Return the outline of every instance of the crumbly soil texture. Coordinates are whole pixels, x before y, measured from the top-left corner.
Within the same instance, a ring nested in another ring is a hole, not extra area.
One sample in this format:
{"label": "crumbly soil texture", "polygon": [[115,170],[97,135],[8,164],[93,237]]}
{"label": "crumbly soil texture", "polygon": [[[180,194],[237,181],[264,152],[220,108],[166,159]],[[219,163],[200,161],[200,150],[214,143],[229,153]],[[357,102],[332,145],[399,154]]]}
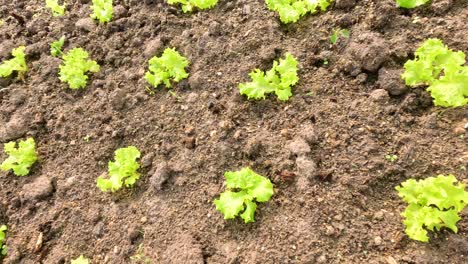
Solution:
{"label": "crumbly soil texture", "polygon": [[[431,4],[411,10],[398,9],[394,0],[336,0],[328,11],[306,16],[297,23],[282,26],[277,14],[268,10],[263,0],[221,0],[213,9],[187,14],[161,0],[116,0],[113,21],[100,25],[89,17],[91,0],[66,1],[67,13],[62,17],[53,17],[42,0],[2,0],[0,6],[0,61],[8,60],[14,47],[25,44],[29,72],[22,78],[0,79],[0,143],[32,137],[36,140],[39,159],[26,178],[4,172],[0,173],[0,223],[8,225],[7,240],[8,252],[2,263],[68,263],[82,254],[97,263],[468,263],[468,211],[462,212],[457,234],[444,230],[430,234],[430,244],[414,241],[405,236],[401,213],[405,207],[394,187],[409,178],[418,179],[441,174],[453,174],[461,181],[467,182],[468,153],[467,140],[468,107],[446,109],[435,107],[424,88],[406,88],[400,76],[405,62],[414,57],[414,51],[426,38],[440,38],[452,49],[468,52],[468,2],[464,0],[436,0]],[[241,219],[227,220],[216,210],[213,201],[225,189],[223,173],[248,167],[273,181],[275,194],[269,202],[259,204],[254,223],[244,224]],[[239,94],[238,83],[250,81],[248,73],[255,68],[266,70],[288,51],[299,59],[299,80],[289,101],[282,102],[272,95],[261,101],[250,101]],[[90,74],[86,89],[71,90],[57,78],[61,59],[50,56],[49,44],[62,36],[66,37],[65,52],[75,47],[83,47],[101,66],[100,73]],[[141,152],[141,178],[135,186],[112,193],[103,193],[96,186],[96,179],[107,172],[107,164],[117,148],[135,145]],[[189,78],[175,84],[171,92],[164,87],[150,88],[143,77],[152,56],[161,54],[166,47],[173,47],[190,60]],[[334,29],[350,29],[351,35],[332,46],[329,38]],[[397,155],[397,161],[386,160],[385,155]]]}

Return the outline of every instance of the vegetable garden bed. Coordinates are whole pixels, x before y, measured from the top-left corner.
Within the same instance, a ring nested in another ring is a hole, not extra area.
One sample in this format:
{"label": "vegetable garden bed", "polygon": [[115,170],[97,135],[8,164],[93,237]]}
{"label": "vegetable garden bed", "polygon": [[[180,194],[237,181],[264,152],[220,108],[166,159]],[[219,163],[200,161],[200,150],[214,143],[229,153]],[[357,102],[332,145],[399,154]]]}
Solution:
{"label": "vegetable garden bed", "polygon": [[[51,11],[42,0],[16,0],[0,4],[0,64],[9,62],[5,77],[0,77],[0,143],[28,141],[28,166],[0,172],[0,239],[0,252],[6,250],[2,263],[69,263],[81,256],[94,263],[468,263],[468,210],[454,200],[461,218],[455,226],[428,233],[428,243],[410,239],[405,232],[402,214],[406,206],[394,188],[407,180],[452,174],[460,183],[468,183],[468,109],[464,92],[447,95],[444,90],[465,85],[463,80],[452,86],[466,72],[455,67],[467,67],[460,54],[468,52],[468,3],[463,0],[439,0],[411,9],[398,8],[394,0],[337,0],[314,11],[306,10],[298,16],[284,17],[272,0],[221,0],[202,11],[192,5],[169,4],[162,0],[114,0],[111,19],[105,10],[92,17],[91,0],[69,1]],[[429,39],[442,52],[457,56],[456,65],[444,68],[436,63],[427,79],[416,78],[421,61],[430,61],[433,53],[415,52]],[[0,162],[13,155],[1,152]],[[242,202],[232,205],[232,198],[241,197]],[[21,63],[23,50],[27,68]],[[409,188],[422,182],[412,180]]]}

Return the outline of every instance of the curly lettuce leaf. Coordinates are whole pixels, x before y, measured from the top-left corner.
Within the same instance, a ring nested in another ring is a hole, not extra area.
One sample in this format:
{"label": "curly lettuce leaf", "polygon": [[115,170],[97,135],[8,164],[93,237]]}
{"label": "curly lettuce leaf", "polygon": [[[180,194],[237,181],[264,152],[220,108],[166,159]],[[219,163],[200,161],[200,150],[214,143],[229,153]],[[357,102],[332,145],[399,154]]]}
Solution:
{"label": "curly lettuce leaf", "polygon": [[121,148],[115,151],[115,162],[109,161],[108,166],[108,173],[109,177],[108,179],[101,176],[97,180],[97,186],[104,192],[110,191],[114,192],[122,188],[123,184],[124,186],[129,187],[135,184],[140,177],[140,174],[136,171],[140,168],[140,164],[136,161],[141,155],[138,149],[134,146],[130,146],[126,148]]}
{"label": "curly lettuce leaf", "polygon": [[291,54],[287,53],[284,59],[280,59],[279,62],[275,61],[272,68],[265,73],[258,69],[256,69],[249,74],[253,82],[243,83],[239,84],[240,94],[246,95],[250,99],[265,99],[266,95],[270,93],[275,93],[281,101],[287,101],[292,96],[291,87],[297,83],[299,79],[297,75],[297,68],[298,62]]}
{"label": "curly lettuce leaf", "polygon": [[89,264],[89,260],[87,259],[82,255],[76,259],[72,260],[71,263],[72,264]]}
{"label": "curly lettuce leaf", "polygon": [[[232,219],[239,215],[243,219],[245,223],[253,222],[255,221],[254,216],[257,206],[255,202],[268,202],[273,194],[273,185],[269,179],[257,174],[249,168],[244,168],[239,171],[233,172],[226,172],[225,174],[227,191],[221,193],[220,198],[213,201],[216,206],[216,209],[224,215],[224,219]],[[239,190],[236,192],[232,190]]]}
{"label": "curly lettuce leaf", "polygon": [[94,61],[88,59],[88,53],[81,48],[75,48],[70,50],[67,54],[63,55],[63,64],[58,67],[60,68],[59,75],[59,79],[63,82],[67,82],[71,89],[78,89],[83,88],[87,85],[88,76],[85,74],[88,72],[97,72],[100,70],[100,66]]}
{"label": "curly lettuce leaf", "polygon": [[18,74],[18,78],[20,78],[27,72],[28,68],[26,64],[25,55],[24,50],[25,52],[25,47],[23,46],[19,46],[19,47],[12,50],[12,54],[13,58],[9,60],[4,61],[0,66],[0,77],[6,77],[10,76],[15,70]]}
{"label": "curly lettuce leaf", "polygon": [[111,22],[113,15],[113,0],[92,0],[93,5],[91,7],[93,14],[91,14],[92,19],[96,19],[101,23]]}
{"label": "curly lettuce leaf", "polygon": [[1,225],[0,228],[0,255],[1,255],[5,256],[7,253],[7,248],[5,243],[4,243],[6,236],[7,226],[5,225]]}
{"label": "curly lettuce leaf", "polygon": [[326,10],[333,0],[265,0],[267,6],[270,10],[278,12],[281,22],[286,24],[296,22],[302,17],[308,13],[312,14],[316,13],[320,10],[325,12]]}
{"label": "curly lettuce leaf", "polygon": [[398,8],[399,7],[406,8],[408,9],[417,7],[425,4],[429,2],[431,0],[396,0]]}
{"label": "curly lettuce leaf", "polygon": [[63,5],[60,5],[58,0],[46,0],[46,6],[50,9],[51,9],[53,16],[63,16],[65,13],[65,3],[64,1]]}
{"label": "curly lettuce leaf", "polygon": [[14,174],[18,176],[24,176],[28,175],[30,171],[30,167],[37,161],[37,157],[35,145],[35,142],[33,138],[29,138],[26,140],[21,140],[19,143],[17,148],[16,146],[16,142],[12,141],[5,144],[4,146],[4,150],[9,156],[0,166],[0,170],[6,171],[13,170]]}
{"label": "curly lettuce leaf", "polygon": [[451,229],[455,234],[458,230],[455,224],[461,219],[458,215],[468,203],[468,193],[464,189],[464,184],[458,183],[455,177],[451,175],[446,176],[441,175],[417,181],[413,179],[408,180],[396,188],[399,195],[408,205],[402,215],[405,218],[404,223],[406,227],[406,232],[410,238],[424,242],[428,242],[427,230],[434,231],[434,229],[439,230],[444,227]]}
{"label": "curly lettuce leaf", "polygon": [[427,91],[431,92],[435,106],[452,107],[464,106],[468,103],[468,66],[464,66],[465,62],[465,54],[460,51],[455,52],[451,50],[438,39],[428,39],[416,50],[415,55],[416,59],[407,61],[404,66],[405,70],[401,77],[405,80],[406,85],[411,86],[428,85]]}
{"label": "curly lettuce leaf", "polygon": [[149,71],[146,71],[145,78],[152,86],[156,87],[163,83],[167,88],[172,88],[171,80],[177,82],[188,77],[190,75],[184,69],[189,65],[189,61],[184,57],[179,54],[174,48],[166,48],[161,57],[152,57],[149,61]]}
{"label": "curly lettuce leaf", "polygon": [[168,0],[167,2],[170,4],[181,4],[182,8],[182,9],[184,13],[191,12],[195,9],[193,8],[197,8],[200,10],[208,9],[214,7],[218,2],[218,0]]}

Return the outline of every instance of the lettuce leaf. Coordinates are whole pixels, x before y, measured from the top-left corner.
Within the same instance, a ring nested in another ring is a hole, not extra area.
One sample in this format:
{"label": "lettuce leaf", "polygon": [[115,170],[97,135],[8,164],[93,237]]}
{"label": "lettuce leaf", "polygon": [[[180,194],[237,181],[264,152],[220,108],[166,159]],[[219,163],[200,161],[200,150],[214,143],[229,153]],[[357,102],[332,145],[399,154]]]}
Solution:
{"label": "lettuce leaf", "polygon": [[146,71],[145,78],[152,86],[156,87],[163,83],[168,88],[172,88],[171,80],[178,82],[183,79],[187,78],[189,75],[184,69],[189,65],[189,61],[184,57],[179,54],[174,48],[166,48],[161,57],[152,57],[149,61],[149,71]]}
{"label": "lettuce leaf", "polygon": [[9,60],[5,61],[1,64],[0,65],[0,77],[6,77],[10,76],[15,70],[18,74],[18,78],[22,78],[22,77],[26,71],[27,72],[28,68],[26,64],[25,55],[24,50],[25,52],[25,46],[19,46],[19,47],[12,50],[12,52],[13,58]]}
{"label": "lettuce leaf", "polygon": [[265,73],[257,68],[249,74],[253,82],[239,84],[239,89],[241,94],[245,95],[250,99],[265,99],[266,95],[270,93],[275,93],[281,101],[287,101],[292,96],[291,87],[297,83],[299,79],[297,75],[297,69],[298,62],[291,54],[287,53],[285,59],[281,59],[279,61],[274,61],[272,69],[271,69]]}
{"label": "lettuce leaf", "polygon": [[26,140],[21,140],[19,143],[17,148],[16,146],[16,142],[12,141],[5,144],[4,146],[4,150],[9,156],[0,166],[0,170],[6,171],[13,170],[14,174],[18,176],[24,176],[28,175],[30,171],[30,167],[37,161],[37,157],[35,145],[35,142],[33,138],[29,138]]}
{"label": "lettuce leaf", "polygon": [[140,177],[140,174],[136,171],[140,168],[140,164],[136,161],[141,155],[138,149],[134,146],[130,146],[126,148],[121,148],[115,151],[115,162],[109,161],[108,166],[108,171],[109,177],[108,179],[101,176],[97,179],[97,186],[104,192],[110,191],[114,192],[120,189],[125,184],[126,187],[129,187],[135,184]]}
{"label": "lettuce leaf", "polygon": [[81,48],[75,48],[70,50],[67,54],[63,55],[63,64],[58,67],[60,68],[59,75],[59,79],[63,82],[67,82],[71,89],[78,89],[83,88],[87,85],[88,76],[85,74],[88,72],[97,72],[100,70],[100,66],[94,61],[88,59],[88,53]]}
{"label": "lettuce leaf", "polygon": [[444,227],[451,229],[455,234],[458,230],[455,224],[461,219],[458,215],[468,203],[468,193],[464,189],[464,184],[459,183],[453,175],[444,176],[441,175],[417,181],[413,179],[410,179],[395,188],[399,195],[408,205],[402,215],[405,218],[404,223],[406,227],[406,233],[412,239],[424,242],[428,242],[427,230],[434,231],[438,231]]}
{"label": "lettuce leaf", "polygon": [[[227,172],[224,174],[226,181],[226,188],[229,189],[220,194],[219,199],[215,199],[214,202],[216,209],[224,215],[224,219],[233,219],[240,214],[240,217],[247,223],[255,221],[254,216],[257,206],[255,202],[268,202],[273,194],[273,185],[269,179],[257,174],[249,168],[244,168],[236,172]],[[237,192],[233,190],[238,190]]]}
{"label": "lettuce leaf", "polygon": [[325,12],[326,10],[333,0],[265,0],[267,6],[270,10],[278,12],[280,17],[280,21],[285,24],[293,22],[297,22],[300,18],[308,13],[314,14],[320,10]]}

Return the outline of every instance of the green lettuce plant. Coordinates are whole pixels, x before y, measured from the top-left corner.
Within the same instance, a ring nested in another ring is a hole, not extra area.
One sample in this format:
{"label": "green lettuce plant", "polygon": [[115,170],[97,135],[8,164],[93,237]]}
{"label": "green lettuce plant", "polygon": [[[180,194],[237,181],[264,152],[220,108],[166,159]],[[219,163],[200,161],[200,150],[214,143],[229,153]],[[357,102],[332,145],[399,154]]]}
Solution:
{"label": "green lettuce plant", "polygon": [[298,67],[297,69],[298,62],[291,54],[287,53],[284,59],[279,59],[279,62],[274,60],[273,66],[268,72],[264,72],[259,69],[256,69],[249,74],[253,82],[243,83],[239,84],[239,89],[241,94],[246,96],[250,99],[265,99],[266,95],[270,93],[275,93],[281,101],[287,101],[292,95],[291,89],[299,80],[297,73]]}
{"label": "green lettuce plant", "polygon": [[201,10],[208,9],[213,7],[217,4],[218,0],[168,0],[167,2],[170,4],[180,4],[182,5],[182,9],[184,13],[188,12],[192,12],[194,8],[197,8]]}
{"label": "green lettuce plant", "polygon": [[440,175],[436,177],[431,177],[421,180],[410,179],[395,188],[399,195],[408,205],[404,212],[401,215],[405,218],[404,223],[406,227],[405,233],[412,239],[424,242],[428,242],[429,238],[427,234],[427,230],[433,231],[445,228],[451,229],[456,234],[458,230],[456,224],[461,219],[458,215],[468,203],[468,193],[464,189],[464,184],[458,183],[457,179],[452,175]]}
{"label": "green lettuce plant", "polygon": [[145,78],[152,86],[156,87],[163,83],[167,88],[172,88],[171,81],[178,82],[183,79],[187,78],[189,75],[184,69],[189,65],[189,61],[184,57],[179,54],[174,48],[166,48],[161,57],[152,57],[149,61],[149,70],[145,73]]}
{"label": "green lettuce plant", "polygon": [[82,255],[76,259],[72,260],[71,263],[72,264],[89,264],[89,260]]}
{"label": "green lettuce plant", "polygon": [[244,168],[236,172],[226,172],[224,176],[226,180],[226,186],[227,190],[225,192],[221,193],[219,199],[215,199],[214,202],[216,209],[224,215],[224,219],[232,219],[239,215],[243,219],[245,223],[253,222],[255,221],[254,217],[257,206],[256,202],[268,202],[273,194],[273,185],[269,179],[257,174],[249,168]]}
{"label": "green lettuce plant", "polygon": [[113,0],[92,0],[92,4],[91,8],[93,12],[93,14],[91,14],[92,19],[96,19],[101,23],[111,22],[113,15]]}
{"label": "green lettuce plant", "polygon": [[397,6],[399,7],[406,8],[408,9],[417,7],[425,4],[429,2],[431,0],[396,0]]}
{"label": "green lettuce plant", "polygon": [[63,46],[65,41],[65,36],[62,36],[59,40],[52,42],[50,48],[50,52],[53,57],[58,57],[62,55],[63,54],[62,49]]}
{"label": "green lettuce plant", "polygon": [[37,157],[35,145],[35,142],[33,138],[29,138],[26,140],[21,140],[16,148],[16,142],[12,141],[5,144],[4,149],[5,153],[9,156],[0,166],[0,170],[6,171],[13,170],[14,174],[18,176],[24,176],[28,175],[30,171],[30,167],[37,161]]}
{"label": "green lettuce plant", "polygon": [[88,72],[97,72],[100,70],[100,66],[94,61],[88,59],[88,53],[81,48],[74,48],[67,53],[63,55],[63,64],[60,65],[59,78],[62,82],[66,82],[71,89],[78,89],[83,88],[87,85],[88,76],[85,74]]}
{"label": "green lettuce plant", "polygon": [[[5,243],[4,243],[6,236],[7,226],[5,225],[1,225],[0,228],[0,255],[3,255],[4,257],[7,253],[7,248]],[[1,256],[0,257],[1,259]]]}
{"label": "green lettuce plant", "polygon": [[267,6],[270,10],[278,12],[280,17],[280,21],[285,24],[293,22],[297,22],[300,18],[309,13],[313,14],[319,12],[319,10],[324,11],[329,7],[333,0],[265,0]]}
{"label": "green lettuce plant", "polygon": [[465,62],[465,54],[461,51],[456,52],[450,49],[438,39],[428,39],[415,51],[415,60],[409,60],[404,64],[405,72],[401,75],[407,85],[413,87],[423,85],[429,86],[427,89],[430,93],[436,106],[451,107],[465,106],[468,102],[468,66],[464,66]]}
{"label": "green lettuce plant", "polygon": [[136,171],[140,168],[140,164],[136,161],[141,155],[138,149],[133,146],[129,146],[129,147],[117,149],[115,152],[115,162],[109,161],[108,166],[108,179],[101,176],[97,179],[97,186],[104,192],[110,191],[114,192],[120,189],[125,184],[126,187],[129,187],[135,184],[140,177],[140,174]]}
{"label": "green lettuce plant", "polygon": [[46,6],[50,9],[51,9],[53,16],[63,16],[65,13],[65,1],[62,6],[59,4],[59,0],[46,0]]}
{"label": "green lettuce plant", "polygon": [[18,78],[22,78],[23,74],[27,72],[28,68],[26,64],[25,55],[24,50],[25,52],[25,47],[23,46],[19,46],[19,47],[12,50],[12,54],[13,58],[5,61],[1,64],[0,65],[0,77],[6,77],[10,76],[15,70],[18,74]]}

